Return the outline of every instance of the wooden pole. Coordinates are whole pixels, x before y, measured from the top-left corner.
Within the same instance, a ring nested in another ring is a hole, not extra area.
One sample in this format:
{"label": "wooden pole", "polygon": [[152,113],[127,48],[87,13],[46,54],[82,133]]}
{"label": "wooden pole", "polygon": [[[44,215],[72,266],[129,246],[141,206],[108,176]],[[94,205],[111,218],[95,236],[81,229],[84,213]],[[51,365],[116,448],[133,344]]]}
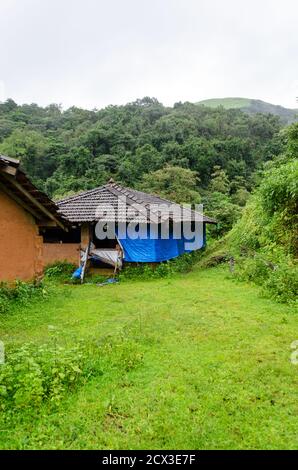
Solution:
{"label": "wooden pole", "polygon": [[86,251],[85,258],[82,270],[81,277],[81,284],[83,284],[86,271],[89,255],[92,241],[91,238],[91,229],[89,225],[89,239],[88,244],[86,248]]}

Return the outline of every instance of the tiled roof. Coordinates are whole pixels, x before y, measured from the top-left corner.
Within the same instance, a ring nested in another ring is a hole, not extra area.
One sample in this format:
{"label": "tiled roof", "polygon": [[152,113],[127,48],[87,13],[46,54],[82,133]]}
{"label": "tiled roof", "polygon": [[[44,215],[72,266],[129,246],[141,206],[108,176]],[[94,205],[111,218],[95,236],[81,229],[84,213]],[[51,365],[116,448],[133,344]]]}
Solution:
{"label": "tiled roof", "polygon": [[[182,216],[181,213],[181,206],[177,204],[160,197],[125,187],[111,180],[109,183],[97,188],[68,197],[57,202],[59,208],[59,212],[71,222],[75,223],[92,222],[99,220],[104,214],[105,219],[117,222],[127,222],[133,219],[138,211],[138,218],[140,222],[157,222],[169,218],[169,213],[168,208],[171,207],[170,218],[177,222],[183,220],[202,220],[201,214],[189,209],[184,209]],[[207,223],[216,223],[214,220],[204,216],[203,221]]]}
{"label": "tiled roof", "polygon": [[14,167],[19,167],[20,163],[20,161],[16,159],[3,155],[0,155],[0,163],[6,164],[10,165]]}

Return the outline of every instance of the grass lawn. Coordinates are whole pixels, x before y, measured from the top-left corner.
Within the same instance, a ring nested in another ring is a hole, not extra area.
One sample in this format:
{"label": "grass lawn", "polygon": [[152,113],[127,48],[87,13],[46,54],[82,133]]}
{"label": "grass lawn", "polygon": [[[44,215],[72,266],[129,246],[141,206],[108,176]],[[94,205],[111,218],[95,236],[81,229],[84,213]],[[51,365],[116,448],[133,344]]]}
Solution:
{"label": "grass lawn", "polygon": [[0,418],[0,447],[6,449],[250,449],[297,449],[297,379],[298,367],[290,362],[291,342],[298,339],[297,316],[291,308],[261,297],[253,286],[231,280],[223,267],[203,271],[198,269],[188,274],[161,280],[123,282],[117,285],[98,287],[94,285],[74,286],[59,286],[53,297],[1,317],[1,337],[7,347],[25,342],[44,343],[50,341],[49,324],[56,328],[58,342],[70,344],[78,337],[86,342],[124,335],[138,360],[130,367],[119,367],[115,350],[103,353],[98,347],[98,355],[102,357],[102,374],[91,377],[66,396],[57,408],[46,403],[36,410],[27,410]]}

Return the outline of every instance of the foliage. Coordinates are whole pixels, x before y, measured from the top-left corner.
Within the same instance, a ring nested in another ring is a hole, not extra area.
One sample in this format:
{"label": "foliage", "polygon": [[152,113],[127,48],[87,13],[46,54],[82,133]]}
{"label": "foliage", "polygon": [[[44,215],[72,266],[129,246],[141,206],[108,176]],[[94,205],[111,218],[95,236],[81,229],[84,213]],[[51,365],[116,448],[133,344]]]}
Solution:
{"label": "foliage", "polygon": [[[280,255],[279,257],[275,256],[268,252],[266,253],[259,252],[253,256],[237,258],[236,269],[235,274],[238,279],[250,281],[262,286],[264,294],[268,294],[273,298],[279,302],[289,303],[293,303],[297,302],[298,283],[298,265],[291,258]],[[274,262],[271,261],[273,258]]]}
{"label": "foliage", "polygon": [[226,173],[219,165],[215,165],[213,169],[213,173],[211,175],[211,179],[209,187],[211,192],[216,192],[224,194],[228,194],[230,187],[230,183],[228,177]]}
{"label": "foliage", "polygon": [[121,272],[119,276],[121,280],[142,279],[156,279],[161,278],[170,277],[178,273],[185,273],[191,271],[194,266],[203,255],[203,250],[195,251],[190,253],[186,253],[178,257],[168,261],[159,263],[154,265],[143,263],[131,264],[125,267]]}
{"label": "foliage", "polygon": [[231,253],[237,256],[240,267],[238,274],[239,278],[251,280],[262,285],[275,299],[285,302],[291,302],[297,300],[297,269],[298,225],[298,147],[296,146],[298,134],[298,124],[293,124],[284,133],[287,139],[287,147],[285,152],[275,161],[269,163],[264,170],[259,188],[255,192],[244,210],[242,218],[226,237],[226,242]]}
{"label": "foliage", "polygon": [[67,349],[61,346],[47,344],[36,346],[29,343],[23,345],[18,349],[7,353],[7,358],[5,363],[0,370],[0,392],[2,398],[1,403],[2,412],[7,409],[12,410],[38,406],[46,399],[54,403],[58,403],[66,391],[73,389],[83,375],[82,364],[86,359],[86,351],[82,346],[78,346]]}
{"label": "foliage", "polygon": [[77,268],[74,264],[64,261],[66,262],[57,262],[49,265],[45,268],[44,272],[45,276],[45,279],[53,280],[66,281],[70,281],[71,277],[73,273]]}
{"label": "foliage", "polygon": [[208,231],[211,236],[218,238],[222,236],[230,230],[239,218],[241,214],[242,208],[238,205],[233,203],[230,198],[226,195],[219,192],[212,192],[208,197],[205,203],[208,208],[208,215],[212,216],[216,220],[217,224],[210,227],[208,227]]}
{"label": "foliage", "polygon": [[142,354],[136,342],[122,335],[106,338],[99,344],[95,339],[91,339],[87,342],[77,341],[74,345],[66,347],[58,343],[58,335],[55,335],[55,327],[49,325],[50,332],[54,334],[51,342],[35,346],[33,343],[26,343],[19,347],[8,351],[6,355],[6,361],[0,368],[0,410],[9,414],[24,410],[39,408],[43,402],[48,402],[53,406],[59,405],[65,394],[73,392],[81,383],[93,377],[103,375],[103,368],[108,361],[109,368],[116,368],[121,371],[127,372],[135,368],[142,363]]}
{"label": "foliage", "polygon": [[197,176],[195,172],[188,169],[168,165],[164,168],[145,175],[144,176],[140,187],[143,191],[156,194],[169,200],[181,203],[200,203],[200,196],[196,189],[197,180]]}
{"label": "foliage", "polygon": [[[174,201],[188,203],[203,202],[207,214],[215,216],[220,225],[217,231],[213,230],[215,236],[219,237],[228,231],[240,215],[239,207],[245,206],[248,196],[255,184],[255,172],[279,154],[287,139],[278,135],[281,127],[278,117],[262,114],[248,115],[237,109],[212,108],[189,103],[176,103],[173,108],[165,107],[154,98],[145,97],[123,106],[109,106],[105,109],[89,111],[73,107],[63,112],[57,104],[42,108],[34,104],[19,106],[11,100],[0,104],[0,152],[20,159],[22,167],[35,184],[55,199],[99,186],[107,182],[110,177],[128,186],[157,194]],[[217,199],[216,193],[226,195],[222,202]]]}
{"label": "foliage", "polygon": [[14,286],[9,286],[3,282],[0,286],[0,314],[8,312],[10,308],[14,305],[27,305],[35,299],[39,299],[43,298],[47,296],[49,292],[43,283],[28,283],[17,280]]}
{"label": "foliage", "polygon": [[273,216],[277,212],[282,213],[283,224],[291,223],[293,218],[297,215],[298,211],[298,158],[285,163],[278,164],[264,173],[264,180],[261,185],[260,190],[260,196],[263,208],[269,216]]}
{"label": "foliage", "polygon": [[297,238],[298,220],[297,216],[298,196],[298,161],[291,160],[288,162],[282,163],[264,172],[263,181],[245,209],[242,218],[229,235],[232,244],[241,248],[252,250],[263,248],[274,250],[276,246],[281,246],[285,252],[294,256],[297,254]]}
{"label": "foliage", "polygon": [[[215,165],[220,166],[231,182],[237,176],[244,176],[247,185],[251,175],[259,165],[278,152],[276,146],[271,145],[272,140],[281,127],[277,117],[262,114],[250,116],[238,110],[213,109],[189,103],[177,103],[173,108],[165,107],[155,99],[147,97],[124,106],[111,106],[98,111],[89,111],[73,107],[63,112],[57,104],[42,108],[34,104],[19,106],[11,100],[0,104],[0,151],[12,157],[18,157],[29,177],[52,197],[60,197],[64,194],[92,188],[104,183],[111,177],[125,184],[136,187],[148,181],[145,176],[168,166],[187,169],[199,176],[195,183],[191,182],[191,188],[196,194],[207,188]],[[153,191],[164,190],[154,186]],[[147,176],[151,185],[152,177]]]}

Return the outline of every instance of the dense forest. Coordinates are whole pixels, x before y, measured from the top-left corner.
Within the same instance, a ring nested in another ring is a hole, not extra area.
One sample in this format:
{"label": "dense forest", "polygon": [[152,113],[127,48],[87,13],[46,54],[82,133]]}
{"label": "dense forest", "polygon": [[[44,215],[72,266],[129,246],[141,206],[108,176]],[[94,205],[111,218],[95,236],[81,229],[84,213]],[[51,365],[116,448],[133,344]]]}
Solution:
{"label": "dense forest", "polygon": [[155,99],[146,97],[124,106],[110,106],[101,110],[86,110],[73,107],[64,111],[56,104],[43,108],[35,104],[18,106],[12,99],[0,104],[0,153],[20,159],[24,170],[37,186],[56,199],[62,196],[101,185],[111,177],[129,186],[161,194],[180,202],[204,202],[207,212],[218,218],[220,223],[217,229],[219,235],[231,227],[238,217],[256,181],[256,171],[266,162],[282,151],[282,139],[278,136],[281,126],[278,117],[267,114],[248,115],[236,109],[225,110],[222,106],[214,109],[189,103],[176,103],[172,108],[164,106]]}

